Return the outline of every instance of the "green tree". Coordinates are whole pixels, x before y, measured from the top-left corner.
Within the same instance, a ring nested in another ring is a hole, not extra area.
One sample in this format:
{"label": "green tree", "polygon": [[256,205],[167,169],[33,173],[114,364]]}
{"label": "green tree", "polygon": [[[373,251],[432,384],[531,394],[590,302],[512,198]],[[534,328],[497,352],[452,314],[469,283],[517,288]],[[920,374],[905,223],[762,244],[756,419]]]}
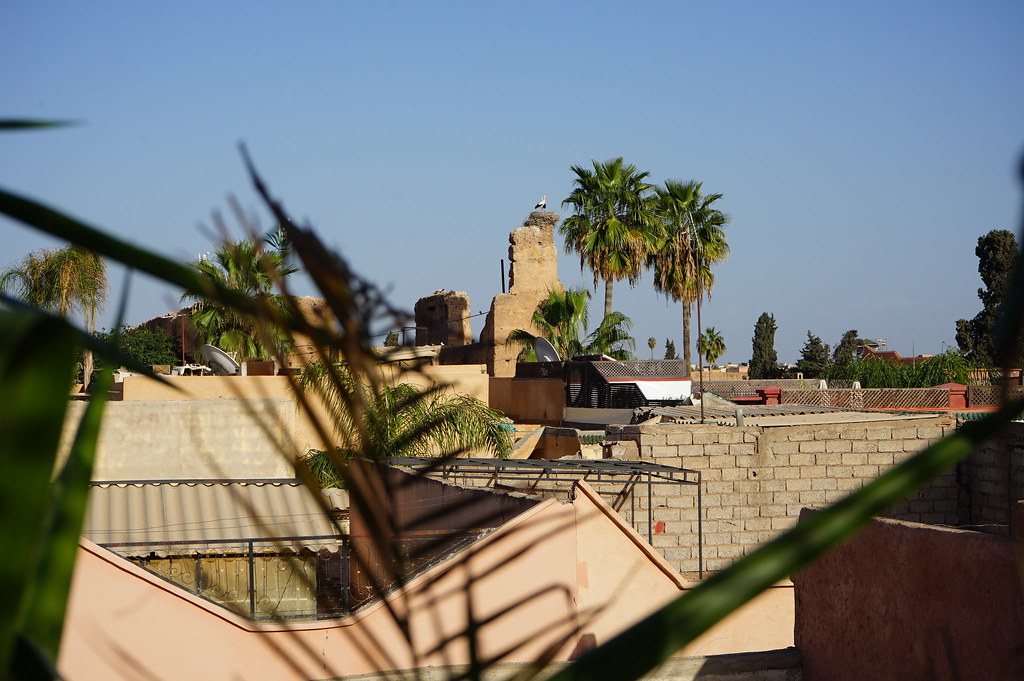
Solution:
{"label": "green tree", "polygon": [[777,326],[774,316],[766,312],[761,314],[756,323],[754,329],[752,355],[748,369],[748,375],[750,379],[773,379],[779,376],[777,354],[774,345]]}
{"label": "green tree", "polygon": [[848,364],[854,360],[856,348],[863,344],[864,340],[860,338],[857,330],[853,329],[845,332],[834,350],[832,359],[834,364],[839,365],[843,365]]}
{"label": "green tree", "polygon": [[565,253],[579,253],[581,269],[588,268],[593,272],[595,288],[600,278],[605,281],[604,316],[612,314],[612,288],[615,281],[626,279],[633,285],[638,281],[649,253],[656,247],[660,234],[660,225],[652,208],[651,197],[654,188],[645,181],[650,173],[638,171],[635,165],[625,165],[621,157],[601,163],[592,160],[593,170],[573,165],[571,169],[575,175],[573,192],[562,202],[562,207],[570,207],[574,213],[564,220],[559,229],[565,240]]}
{"label": "green tree", "polygon": [[[142,326],[133,328],[123,326],[118,340],[120,349],[143,365],[172,365],[181,362],[181,342],[173,336],[160,330],[152,331]],[[100,338],[109,342],[115,342],[114,333],[103,331],[95,334]]]}
{"label": "green tree", "polygon": [[399,347],[400,345],[399,336],[398,332],[393,330],[388,333],[384,341],[384,347]]}
{"label": "green tree", "polygon": [[[13,293],[34,307],[66,317],[76,312],[81,312],[85,331],[92,333],[95,329],[96,315],[106,301],[109,289],[105,262],[101,257],[89,250],[75,245],[69,245],[57,250],[44,249],[26,255],[20,263],[0,273],[0,290]],[[84,390],[88,389],[93,373],[93,354],[91,349],[85,348],[82,353],[81,380]]]}
{"label": "green tree", "polygon": [[[1001,315],[1003,302],[1009,289],[1011,277],[1018,260],[1018,244],[1013,234],[1006,230],[993,230],[978,239],[975,253],[979,260],[978,271],[986,288],[978,288],[978,296],[982,302],[982,310],[971,320],[960,319],[956,323],[956,342],[967,360],[980,365],[991,366],[996,363],[996,328]],[[1021,366],[1021,358],[1014,358],[1017,366]]]}
{"label": "green tree", "polygon": [[821,338],[808,331],[807,340],[801,352],[801,358],[797,364],[797,371],[802,372],[805,378],[818,378],[825,374],[829,366],[829,359],[830,349],[827,344],[823,344]]}
{"label": "green tree", "polygon": [[711,266],[724,260],[729,255],[729,247],[725,238],[724,228],[729,222],[729,217],[712,206],[721,198],[721,194],[701,195],[702,183],[694,181],[684,182],[669,179],[663,187],[656,190],[656,210],[663,227],[663,237],[648,257],[648,264],[654,269],[654,287],[673,300],[682,303],[683,357],[688,366],[692,365],[690,331],[691,305],[710,293],[715,282]]}
{"label": "green tree", "polygon": [[106,301],[109,289],[105,262],[97,254],[78,246],[70,245],[57,250],[45,249],[28,254],[16,265],[4,270],[0,275],[0,290],[12,293],[37,308],[66,317],[76,312],[81,312],[83,319],[83,327],[91,333],[95,328],[96,314]]}
{"label": "green tree", "polygon": [[722,336],[714,327],[708,327],[698,340],[698,349],[708,361],[709,365],[713,366],[718,358],[722,356],[727,349]]}
{"label": "green tree", "polygon": [[[272,293],[280,279],[296,271],[286,264],[287,251],[265,249],[252,239],[219,245],[212,258],[202,257],[191,265],[197,272],[215,282],[217,286],[228,288],[248,297],[265,299],[274,305],[282,316],[287,315],[287,307],[281,296]],[[250,315],[205,296],[188,293],[182,296],[183,301],[196,301],[187,315],[196,332],[200,342],[211,344],[225,351],[238,353],[240,358],[269,358],[285,335],[280,328],[257,324]]]}
{"label": "green tree", "polygon": [[657,340],[653,337],[649,337],[648,342],[648,346],[650,350],[651,354],[651,359],[654,360],[654,351],[657,345]]}
{"label": "green tree", "polygon": [[664,359],[669,360],[678,359],[676,348],[673,339],[666,339],[665,346],[665,350]]}
{"label": "green tree", "polygon": [[[300,389],[316,394],[329,412],[338,443],[333,451],[311,450],[304,461],[323,486],[342,486],[337,464],[369,450],[380,456],[436,456],[481,449],[498,456],[505,456],[511,448],[511,433],[505,426],[504,416],[478,399],[446,389],[423,390],[410,384],[400,384],[394,387],[370,384],[355,377],[346,367],[333,367],[333,377],[324,363],[317,362],[306,367],[299,381]],[[359,404],[359,410],[352,409],[354,402]]]}
{"label": "green tree", "polygon": [[[550,290],[547,296],[538,306],[531,319],[534,328],[540,331],[540,336],[548,340],[563,360],[582,354],[606,354],[620,360],[631,359],[635,341],[629,334],[632,324],[631,320],[618,311],[604,316],[598,327],[588,334],[586,330],[589,322],[588,304],[591,294],[585,287],[561,291]],[[516,329],[509,334],[506,343],[522,346],[519,359],[526,361],[533,356],[533,341],[537,336],[529,331]]]}
{"label": "green tree", "polygon": [[604,354],[619,360],[630,360],[634,359],[633,351],[635,347],[635,342],[629,332],[632,326],[631,320],[620,312],[614,312],[604,316],[601,322],[584,340],[584,354]]}

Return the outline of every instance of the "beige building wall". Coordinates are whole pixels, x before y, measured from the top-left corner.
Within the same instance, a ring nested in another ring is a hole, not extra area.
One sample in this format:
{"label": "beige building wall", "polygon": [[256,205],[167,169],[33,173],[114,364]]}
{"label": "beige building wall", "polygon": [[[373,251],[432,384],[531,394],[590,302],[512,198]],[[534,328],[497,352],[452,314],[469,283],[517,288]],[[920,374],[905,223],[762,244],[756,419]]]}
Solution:
{"label": "beige building wall", "polygon": [[[322,405],[314,399],[308,411],[300,406],[287,376],[168,376],[163,383],[144,377],[126,377],[123,382],[123,400],[108,403],[101,434],[99,460],[94,479],[160,479],[168,477],[294,477],[292,460],[312,448],[324,449],[327,445],[314,425],[314,419],[329,423]],[[426,389],[447,384],[451,390],[489,402],[489,379],[484,365],[425,366],[418,371],[397,364],[382,366],[382,379],[392,385],[404,382]],[[64,435],[64,450],[68,447],[85,404],[72,401]]]}
{"label": "beige building wall", "polygon": [[[109,402],[105,408],[92,477],[96,480],[235,479],[294,478],[293,457],[281,453],[290,451],[296,429],[296,405],[292,399],[206,400]],[[65,423],[60,453],[61,461],[65,456],[86,406],[84,402],[71,402]]]}
{"label": "beige building wall", "polygon": [[1014,454],[1024,451],[1024,423],[1014,422],[1003,428],[999,436],[988,442],[958,466],[961,486],[959,525],[997,534],[1005,534],[1009,532],[1011,510],[1019,499],[1024,499],[1024,458]]}

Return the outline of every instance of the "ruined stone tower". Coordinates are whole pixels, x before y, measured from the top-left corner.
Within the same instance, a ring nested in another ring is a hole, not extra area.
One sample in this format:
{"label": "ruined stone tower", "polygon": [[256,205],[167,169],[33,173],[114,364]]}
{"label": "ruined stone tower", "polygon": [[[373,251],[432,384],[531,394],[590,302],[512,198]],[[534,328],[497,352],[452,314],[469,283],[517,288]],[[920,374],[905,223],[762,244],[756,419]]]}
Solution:
{"label": "ruined stone tower", "polygon": [[416,345],[455,345],[459,346],[468,344],[472,341],[470,324],[469,297],[465,292],[440,290],[431,295],[422,297],[416,302],[414,310],[416,329]]}
{"label": "ruined stone tower", "polygon": [[528,330],[535,334],[540,332],[532,326],[531,318],[538,305],[551,289],[563,290],[557,271],[557,252],[554,241],[554,229],[560,217],[556,212],[534,211],[522,226],[512,231],[509,237],[509,292],[495,295],[480,338],[487,355],[488,372],[493,376],[504,377],[514,376],[518,349],[504,346],[510,332],[516,329]]}

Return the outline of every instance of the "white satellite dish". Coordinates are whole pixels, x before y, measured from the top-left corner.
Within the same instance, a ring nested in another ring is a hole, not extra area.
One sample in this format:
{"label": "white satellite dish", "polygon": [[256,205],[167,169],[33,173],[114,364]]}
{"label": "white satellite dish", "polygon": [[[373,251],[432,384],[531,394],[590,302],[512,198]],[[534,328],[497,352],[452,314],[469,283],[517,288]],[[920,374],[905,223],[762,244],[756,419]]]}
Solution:
{"label": "white satellite dish", "polygon": [[199,352],[202,356],[205,362],[213,369],[215,373],[223,375],[235,375],[239,373],[239,364],[226,353],[213,345],[205,344],[199,348]]}
{"label": "white satellite dish", "polygon": [[538,361],[543,362],[557,362],[561,360],[556,350],[546,338],[536,337],[533,343],[534,350]]}

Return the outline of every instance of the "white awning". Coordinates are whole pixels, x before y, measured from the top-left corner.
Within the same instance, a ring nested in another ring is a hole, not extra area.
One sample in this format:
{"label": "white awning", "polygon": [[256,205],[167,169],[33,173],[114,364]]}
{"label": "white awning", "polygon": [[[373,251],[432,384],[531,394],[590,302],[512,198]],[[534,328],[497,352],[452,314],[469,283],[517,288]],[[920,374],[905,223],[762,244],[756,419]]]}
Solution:
{"label": "white awning", "polygon": [[620,385],[626,383],[634,383],[647,400],[682,400],[691,396],[691,389],[692,383],[690,379],[685,379],[650,380],[636,379],[626,381],[620,380],[608,381],[614,385]]}

